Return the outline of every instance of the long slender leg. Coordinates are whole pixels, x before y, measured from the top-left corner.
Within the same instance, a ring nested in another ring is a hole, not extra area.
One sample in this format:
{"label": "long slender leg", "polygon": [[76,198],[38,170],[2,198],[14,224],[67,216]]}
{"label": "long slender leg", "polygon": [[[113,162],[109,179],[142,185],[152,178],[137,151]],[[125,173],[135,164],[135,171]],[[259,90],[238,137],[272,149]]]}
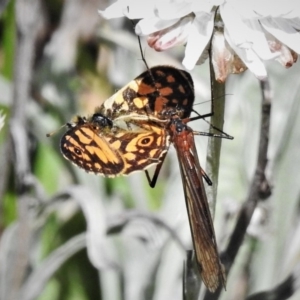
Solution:
{"label": "long slender leg", "polygon": [[193,131],[194,135],[198,135],[212,137],[219,138],[223,138],[232,140],[233,138],[233,137],[221,131],[223,133],[221,134],[217,134],[205,132],[197,131]]}
{"label": "long slender leg", "polygon": [[162,157],[161,161],[157,164],[153,175],[151,179],[148,170],[145,170],[146,178],[147,176],[148,183],[151,188],[154,188],[156,184],[157,180],[158,177],[162,166],[164,161],[167,154],[167,151]]}

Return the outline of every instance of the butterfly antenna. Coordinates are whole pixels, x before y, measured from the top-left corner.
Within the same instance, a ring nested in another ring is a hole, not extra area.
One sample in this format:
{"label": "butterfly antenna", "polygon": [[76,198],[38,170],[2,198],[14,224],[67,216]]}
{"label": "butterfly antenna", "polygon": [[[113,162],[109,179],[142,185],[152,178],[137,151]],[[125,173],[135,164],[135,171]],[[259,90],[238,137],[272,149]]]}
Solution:
{"label": "butterfly antenna", "polygon": [[57,133],[59,131],[64,127],[68,125],[66,124],[63,125],[57,129],[51,132],[46,134],[46,137],[50,137]]}

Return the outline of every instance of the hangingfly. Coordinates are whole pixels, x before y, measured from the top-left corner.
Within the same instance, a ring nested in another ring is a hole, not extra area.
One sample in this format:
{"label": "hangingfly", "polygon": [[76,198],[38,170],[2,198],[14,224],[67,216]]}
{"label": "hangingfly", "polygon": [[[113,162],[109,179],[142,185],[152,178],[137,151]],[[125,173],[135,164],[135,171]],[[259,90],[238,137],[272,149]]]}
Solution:
{"label": "hangingfly", "polygon": [[174,116],[170,124],[170,132],[171,138],[177,153],[179,163],[183,186],[186,203],[196,258],[199,267],[201,278],[208,289],[213,293],[221,283],[225,288],[226,280],[223,264],[221,264],[218,253],[214,229],[202,178],[205,173],[201,168],[196,150],[193,130],[185,124],[188,119],[184,120]]}

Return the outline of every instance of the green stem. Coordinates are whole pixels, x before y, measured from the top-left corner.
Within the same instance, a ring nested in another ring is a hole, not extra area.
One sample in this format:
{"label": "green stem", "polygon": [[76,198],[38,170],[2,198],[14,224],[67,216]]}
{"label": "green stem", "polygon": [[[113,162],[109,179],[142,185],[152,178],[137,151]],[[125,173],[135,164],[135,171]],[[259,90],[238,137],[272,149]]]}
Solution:
{"label": "green stem", "polygon": [[[207,195],[208,200],[212,216],[214,217],[215,208],[217,196],[218,180],[219,172],[220,156],[222,140],[221,138],[210,138],[208,142],[206,170],[207,176],[209,176],[213,183],[214,184],[206,189]],[[210,58],[211,89],[212,105],[212,109],[213,115],[211,118],[211,124],[215,127],[223,131],[224,118],[225,106],[225,84],[220,83],[215,80],[215,76],[212,64]],[[209,132],[214,133],[214,129],[212,127]]]}

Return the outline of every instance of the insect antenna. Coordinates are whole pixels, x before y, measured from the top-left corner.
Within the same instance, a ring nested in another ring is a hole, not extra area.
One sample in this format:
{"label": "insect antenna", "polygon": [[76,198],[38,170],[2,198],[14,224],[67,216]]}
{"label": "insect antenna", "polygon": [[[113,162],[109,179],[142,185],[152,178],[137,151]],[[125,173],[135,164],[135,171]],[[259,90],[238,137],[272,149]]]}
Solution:
{"label": "insect antenna", "polygon": [[[209,113],[202,115],[195,110],[193,108],[192,110],[196,115],[197,113],[197,117],[195,117],[189,118],[188,122],[196,120],[201,119],[207,123],[212,128],[217,131],[221,133],[222,134],[218,134],[201,132],[194,131],[194,134],[198,135],[214,137],[220,138],[224,138],[232,140],[233,138],[233,137],[223,131],[217,127],[216,127],[213,125],[208,121],[205,118],[213,116],[214,112],[213,111]],[[198,103],[194,104],[194,106],[200,105],[205,103],[212,102],[212,100],[208,100]],[[223,96],[219,96],[221,97],[218,97],[214,100],[222,99]],[[229,95],[233,95],[231,94],[225,94],[225,96]]]}
{"label": "insect antenna", "polygon": [[[146,59],[145,58],[144,52],[142,48],[141,40],[140,36],[137,35],[138,42],[141,55],[141,58],[145,65],[148,71],[151,73],[150,68],[147,63]],[[134,28],[136,24],[131,20],[131,21],[133,25]],[[153,80],[154,82],[154,79],[152,75],[151,75]]]}
{"label": "insect antenna", "polygon": [[152,78],[154,82],[154,79],[151,73],[151,71],[149,67],[145,58],[145,56],[142,48],[141,39],[139,35],[138,38],[138,42],[140,50],[142,60],[144,63],[147,69],[150,73],[152,77]]}
{"label": "insect antenna", "polygon": [[213,114],[211,113],[203,115],[199,114],[198,112],[193,109],[192,111],[198,115],[197,117],[189,118],[189,121],[193,121],[196,120],[201,119],[206,122],[206,123],[210,125],[210,127],[217,131],[221,133],[222,134],[218,134],[201,132],[194,131],[194,134],[199,135],[203,135],[212,137],[223,138],[232,140],[234,138],[220,129],[211,124],[211,123],[204,118],[209,117]]}
{"label": "insect antenna", "polygon": [[158,89],[157,88],[155,82],[156,84],[155,79],[151,71],[151,67],[150,69],[145,58],[145,56],[142,48],[141,39],[139,35],[138,38],[138,42],[140,50],[142,60],[144,63],[150,75],[153,82],[153,84],[157,92],[159,93]]}
{"label": "insect antenna", "polygon": [[[138,43],[140,51],[142,61],[143,61],[150,76],[153,84],[153,86],[158,94],[160,95],[160,92],[158,88],[157,89],[156,81],[151,70],[151,69],[148,64],[145,58],[145,55],[143,50],[140,36],[137,35]],[[147,104],[146,107],[149,111],[145,113],[151,115],[151,110],[149,106],[149,104]],[[133,26],[135,26],[135,23],[132,21]]]}
{"label": "insect antenna", "polygon": [[57,129],[51,132],[46,134],[46,137],[50,137],[57,133],[59,131],[64,127],[68,125],[68,123],[65,124],[61,126]]}
{"label": "insect antenna", "polygon": [[[220,95],[219,97],[215,98],[215,101],[220,100],[218,99],[223,99],[224,96],[232,96],[233,94],[228,93],[230,94],[225,93],[224,95]],[[192,106],[196,106],[211,102],[213,101],[211,99],[209,100],[204,101],[197,103],[196,103]],[[212,113],[213,115],[213,112]]]}

